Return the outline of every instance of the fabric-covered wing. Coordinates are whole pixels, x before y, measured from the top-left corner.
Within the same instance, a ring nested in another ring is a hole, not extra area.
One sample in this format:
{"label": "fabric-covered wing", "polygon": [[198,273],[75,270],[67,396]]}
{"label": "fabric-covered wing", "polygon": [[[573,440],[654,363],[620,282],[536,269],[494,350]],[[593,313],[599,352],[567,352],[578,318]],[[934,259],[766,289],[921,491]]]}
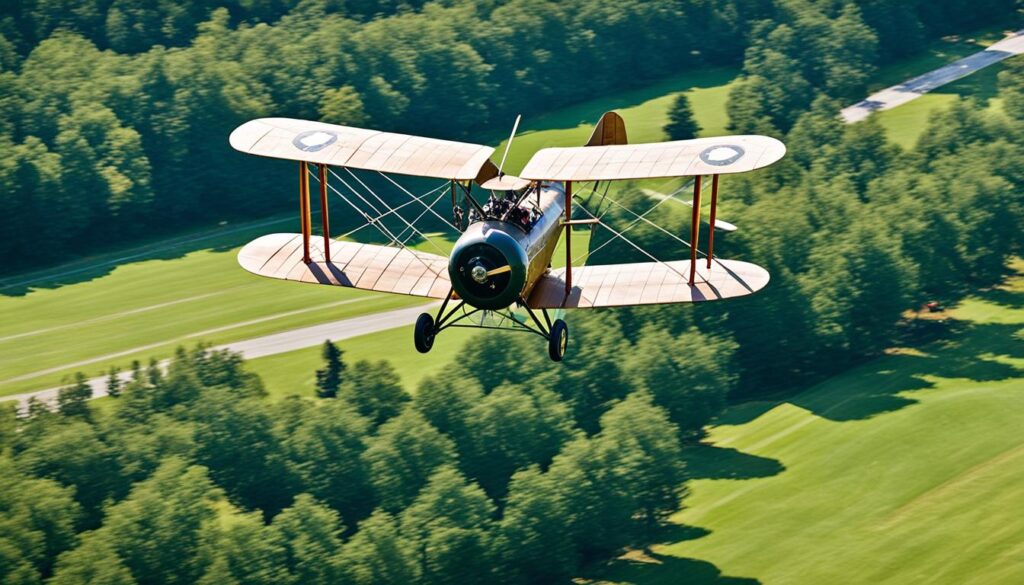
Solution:
{"label": "fabric-covered wing", "polygon": [[399,174],[457,180],[473,180],[493,152],[493,148],[481,145],[384,132],[288,118],[262,118],[244,123],[232,132],[229,139],[231,146],[241,152],[261,156]]}
{"label": "fabric-covered wing", "polygon": [[769,280],[768,271],[756,265],[736,260],[714,260],[711,270],[706,267],[706,261],[699,261],[694,286],[688,284],[690,260],[661,263],[657,262],[572,267],[573,288],[567,298],[565,290],[565,268],[553,270],[539,280],[527,300],[530,308],[591,308],[712,301],[749,295],[765,287]]}
{"label": "fabric-covered wing", "polygon": [[783,143],[771,137],[755,135],[738,135],[646,144],[631,144],[542,149],[534,155],[520,174],[522,178],[530,180],[565,181],[586,181],[659,178],[748,172],[772,164],[784,156],[786,149]]}
{"label": "fabric-covered wing", "polygon": [[331,241],[331,262],[325,262],[319,239],[311,241],[311,264],[303,263],[302,234],[278,233],[260,237],[243,247],[238,254],[239,264],[248,271],[261,276],[301,282],[349,287],[374,291],[442,299],[449,293],[451,287],[447,269],[448,259],[440,256],[401,248],[339,241]]}

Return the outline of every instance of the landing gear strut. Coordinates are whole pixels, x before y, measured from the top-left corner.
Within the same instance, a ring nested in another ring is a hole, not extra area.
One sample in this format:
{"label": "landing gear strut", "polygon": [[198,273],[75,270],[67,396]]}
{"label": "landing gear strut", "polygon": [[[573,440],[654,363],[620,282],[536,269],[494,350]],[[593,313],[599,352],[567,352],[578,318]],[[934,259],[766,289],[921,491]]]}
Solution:
{"label": "landing gear strut", "polygon": [[[569,337],[567,324],[561,319],[552,320],[546,309],[541,309],[543,322],[521,297],[517,304],[526,310],[533,325],[517,316],[509,309],[492,311],[469,307],[450,292],[448,296],[442,304],[436,318],[427,313],[420,314],[414,326],[414,345],[419,353],[429,353],[437,336],[442,331],[450,327],[492,329],[508,331],[521,331],[535,334],[547,340],[549,357],[556,362],[562,361],[566,353]],[[457,298],[457,303],[453,308],[448,309],[449,300],[453,298]],[[482,315],[479,320],[470,320],[473,315]]]}

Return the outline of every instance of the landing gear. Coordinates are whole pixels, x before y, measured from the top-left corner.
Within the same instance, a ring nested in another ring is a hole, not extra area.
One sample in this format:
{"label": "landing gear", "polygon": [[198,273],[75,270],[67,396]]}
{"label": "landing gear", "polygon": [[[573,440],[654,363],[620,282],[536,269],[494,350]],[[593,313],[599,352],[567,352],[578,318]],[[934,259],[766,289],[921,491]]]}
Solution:
{"label": "landing gear", "polygon": [[414,343],[418,352],[426,354],[431,350],[436,334],[435,326],[433,317],[427,313],[422,313],[417,320],[414,329]]}
{"label": "landing gear", "polygon": [[[549,358],[557,362],[562,361],[566,353],[569,336],[567,324],[561,319],[552,320],[547,310],[541,309],[539,314],[532,310],[521,297],[517,304],[526,311],[530,318],[529,322],[515,314],[511,307],[501,310],[484,310],[469,306],[450,291],[448,296],[442,304],[436,317],[426,313],[420,314],[414,326],[414,343],[418,352],[427,353],[431,350],[436,337],[440,332],[453,327],[529,332],[544,338],[548,343]],[[448,310],[449,301],[454,298],[457,304]]]}
{"label": "landing gear", "polygon": [[566,351],[569,337],[567,324],[561,319],[556,319],[551,325],[548,340],[548,349],[550,358],[557,363],[562,360]]}

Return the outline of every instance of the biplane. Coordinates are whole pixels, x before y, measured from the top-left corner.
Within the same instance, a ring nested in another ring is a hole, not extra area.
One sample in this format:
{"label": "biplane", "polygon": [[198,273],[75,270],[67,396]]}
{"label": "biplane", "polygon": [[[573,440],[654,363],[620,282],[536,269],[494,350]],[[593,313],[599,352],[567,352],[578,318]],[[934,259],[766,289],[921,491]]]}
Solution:
{"label": "biplane", "polygon": [[[550,358],[561,362],[570,336],[565,321],[548,313],[559,310],[710,301],[750,295],[768,284],[768,271],[752,263],[718,258],[714,253],[714,234],[722,228],[735,229],[717,218],[720,175],[752,171],[776,162],[786,153],[784,144],[773,138],[750,134],[644,144],[628,144],[623,118],[611,111],[602,116],[587,144],[579,147],[542,149],[535,153],[517,177],[501,172],[509,148],[498,166],[490,159],[495,149],[487,146],[285,118],[256,119],[242,124],[230,134],[230,146],[243,153],[298,162],[300,233],[279,233],[262,236],[243,247],[237,256],[242,267],[255,274],[278,279],[440,299],[437,314],[421,313],[413,329],[416,350],[429,352],[437,335],[452,326],[528,331],[546,339]],[[612,181],[691,178],[693,199],[684,202],[672,195],[652,198],[653,206],[642,214],[626,209],[635,219],[619,231],[602,221],[603,213],[594,213],[585,206],[604,185],[603,202]],[[601,265],[574,265],[571,236],[574,226],[604,227],[648,256],[649,262]],[[625,232],[642,222],[653,226],[689,248],[689,259],[662,261],[627,238]],[[429,212],[459,234],[450,254],[433,254],[408,246],[413,237],[428,238],[415,224]],[[654,224],[646,215],[669,199],[691,206],[689,241]],[[340,196],[365,223],[340,239],[329,235],[328,190]],[[707,252],[698,249],[702,190],[709,177],[711,194]],[[366,172],[379,174],[404,202],[393,206],[359,175]],[[441,181],[436,188],[417,196],[392,178],[395,174]],[[318,181],[323,239],[312,236],[310,177]],[[387,246],[351,241],[346,237],[368,225],[377,228],[388,240]],[[559,240],[564,238],[565,267],[551,268]],[[449,196],[451,217],[438,213],[437,203]],[[399,212],[412,205],[418,216],[410,221]]]}

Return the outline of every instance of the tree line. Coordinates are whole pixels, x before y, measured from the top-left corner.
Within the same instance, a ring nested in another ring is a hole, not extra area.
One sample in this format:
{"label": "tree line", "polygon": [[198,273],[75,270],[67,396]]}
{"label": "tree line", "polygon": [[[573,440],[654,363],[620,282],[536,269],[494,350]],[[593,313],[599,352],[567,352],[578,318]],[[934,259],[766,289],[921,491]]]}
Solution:
{"label": "tree line", "polygon": [[[245,371],[240,356],[202,346],[177,352],[167,369],[141,367],[109,407],[94,409],[83,377],[61,390],[58,410],[33,402],[27,416],[16,420],[12,406],[0,415],[0,525],[0,569],[7,583],[329,583],[379,584],[494,582],[499,583],[566,582],[586,562],[647,539],[685,494],[681,440],[688,434],[648,388],[630,390],[616,372],[598,369],[617,363],[610,355],[565,379],[528,379],[516,369],[498,370],[492,360],[500,342],[514,361],[529,346],[489,337],[439,375],[425,379],[413,396],[404,391],[387,362],[343,364],[340,351],[327,356],[339,377],[321,377],[320,386],[334,398],[267,400],[259,378]],[[592,351],[603,353],[604,325],[594,322]],[[608,384],[616,384],[614,402],[602,395]]]}
{"label": "tree line", "polygon": [[[33,0],[5,4],[0,13],[0,226],[5,271],[166,230],[215,219],[265,215],[291,201],[266,186],[269,172],[287,189],[293,173],[280,164],[258,163],[230,150],[225,138],[238,123],[257,116],[283,115],[449,138],[494,139],[480,128],[504,128],[514,112],[531,114],[703,65],[738,65],[746,51],[747,95],[773,97],[755,109],[734,108],[738,126],[743,113],[759,128],[789,129],[790,120],[825,78],[846,96],[861,90],[875,62],[910,53],[934,36],[1010,13],[1014,0],[927,2],[810,3],[796,0],[721,1],[695,0],[631,0],[627,2],[522,0],[482,3],[467,0],[370,2],[360,0],[158,1],[144,8],[124,0]],[[796,52],[809,46],[806,64],[788,70],[778,52]]]}

